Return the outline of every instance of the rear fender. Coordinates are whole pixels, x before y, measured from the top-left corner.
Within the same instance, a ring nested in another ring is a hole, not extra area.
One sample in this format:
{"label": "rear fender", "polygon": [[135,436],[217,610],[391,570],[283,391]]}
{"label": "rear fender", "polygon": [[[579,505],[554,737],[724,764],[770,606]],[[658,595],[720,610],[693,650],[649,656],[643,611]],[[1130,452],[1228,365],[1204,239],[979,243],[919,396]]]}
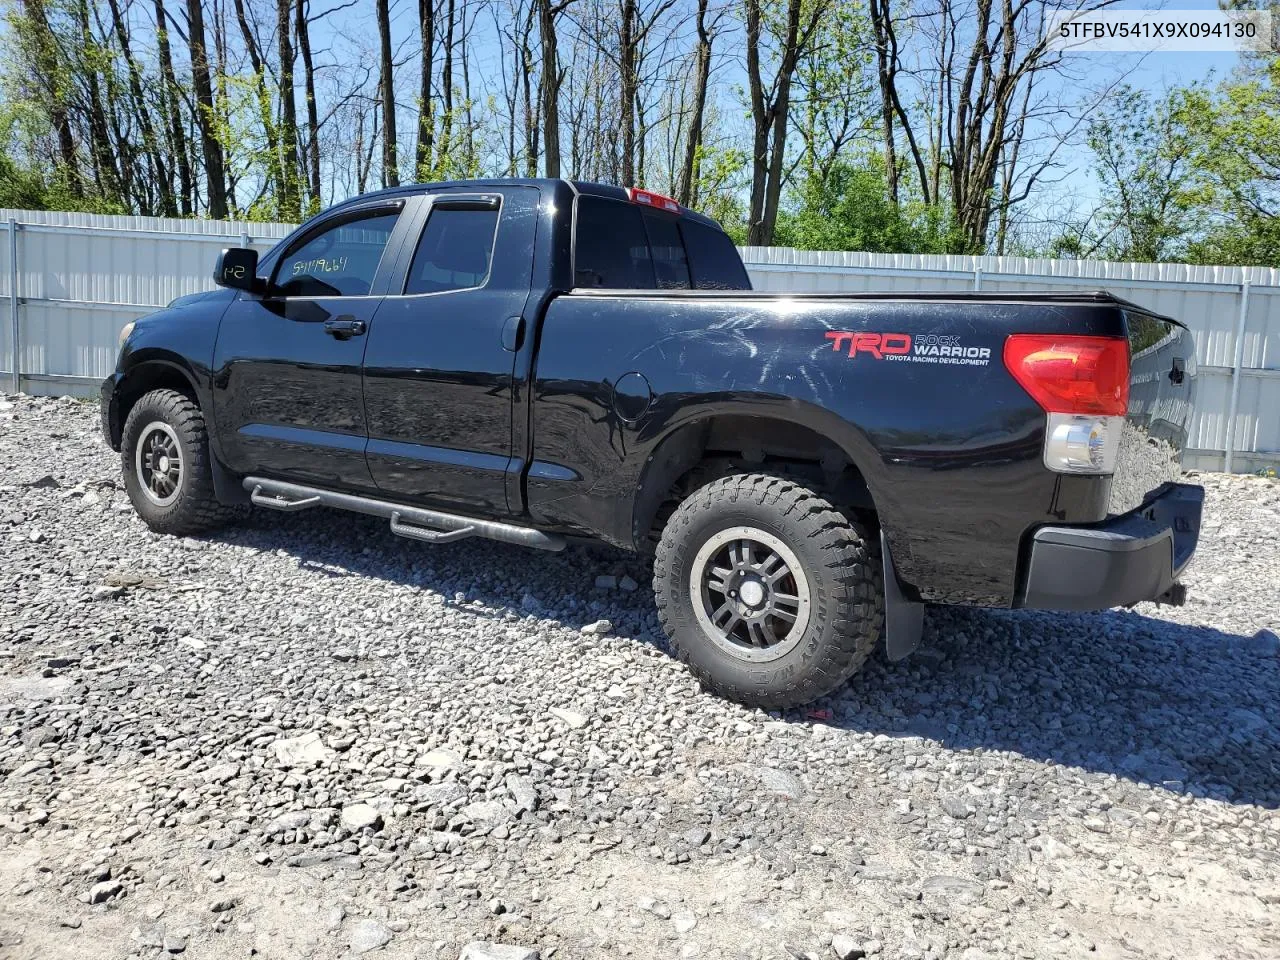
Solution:
{"label": "rear fender", "polygon": [[[900,543],[894,518],[879,512],[880,496],[865,466],[876,463],[879,458],[867,437],[856,425],[813,403],[777,395],[744,393],[712,394],[701,397],[669,397],[658,400],[653,416],[646,421],[639,435],[642,445],[651,451],[638,465],[639,471],[633,480],[636,496],[633,506],[632,535],[637,549],[644,545],[655,515],[676,481],[696,465],[703,456],[712,425],[718,418],[749,417],[793,430],[798,424],[827,442],[831,453],[857,470],[867,487],[862,496],[869,495],[881,528],[887,528],[887,536],[896,546]],[[649,439],[656,433],[660,439]]]}

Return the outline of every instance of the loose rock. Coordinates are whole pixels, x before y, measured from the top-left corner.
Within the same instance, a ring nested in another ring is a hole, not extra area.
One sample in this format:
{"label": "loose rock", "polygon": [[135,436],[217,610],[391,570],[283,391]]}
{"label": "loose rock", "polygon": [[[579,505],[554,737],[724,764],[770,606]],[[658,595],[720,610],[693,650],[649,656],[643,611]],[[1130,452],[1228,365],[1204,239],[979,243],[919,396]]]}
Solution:
{"label": "loose rock", "polygon": [[378,949],[388,944],[393,936],[392,930],[386,925],[376,920],[367,918],[360,920],[353,924],[348,941],[352,955],[362,955]]}
{"label": "loose rock", "polygon": [[368,804],[359,803],[346,806],[342,809],[340,821],[342,827],[349,832],[357,833],[366,829],[377,829],[382,823],[382,815],[378,810]]}

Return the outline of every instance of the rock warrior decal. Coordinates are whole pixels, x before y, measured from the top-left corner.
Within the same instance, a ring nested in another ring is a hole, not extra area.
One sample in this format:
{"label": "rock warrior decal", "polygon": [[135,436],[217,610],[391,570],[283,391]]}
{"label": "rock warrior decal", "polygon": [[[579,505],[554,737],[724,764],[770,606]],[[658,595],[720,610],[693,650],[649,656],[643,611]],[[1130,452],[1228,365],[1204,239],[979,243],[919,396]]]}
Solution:
{"label": "rock warrior decal", "polygon": [[984,366],[990,363],[991,349],[986,347],[962,345],[958,336],[928,334],[922,335],[841,331],[828,331],[823,336],[832,343],[832,351],[839,352],[847,347],[847,356],[852,358],[863,352],[876,360]]}

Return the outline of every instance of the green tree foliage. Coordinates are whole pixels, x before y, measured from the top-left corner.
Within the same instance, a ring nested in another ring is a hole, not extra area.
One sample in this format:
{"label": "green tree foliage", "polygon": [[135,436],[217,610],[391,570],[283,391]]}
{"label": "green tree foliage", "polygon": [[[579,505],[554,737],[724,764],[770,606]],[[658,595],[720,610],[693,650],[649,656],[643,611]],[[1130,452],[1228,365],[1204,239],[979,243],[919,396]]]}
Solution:
{"label": "green tree foliage", "polygon": [[[1100,60],[1076,71],[1023,40],[1039,33],[1036,18],[1067,0],[1005,8],[978,0],[923,7],[905,0],[440,0],[378,5],[384,15],[377,26],[349,3],[275,0],[0,0],[0,205],[104,212],[290,220],[408,175],[429,179],[558,173],[577,179],[654,186],[719,219],[736,239],[820,249],[953,253],[1015,250],[1077,257],[1280,264],[1280,55],[1246,55],[1223,83],[1175,89],[1165,96],[1080,81]],[[1092,166],[1098,192],[1076,190],[1083,165]],[[1089,147],[1083,164],[1065,159],[1067,143]]]}
{"label": "green tree foliage", "polygon": [[1196,217],[1189,189],[1191,147],[1180,126],[1179,93],[1173,93],[1160,102],[1133,88],[1121,88],[1107,106],[1105,111],[1088,125],[1087,142],[1095,156],[1095,170],[1102,192],[1102,204],[1095,216],[1095,238],[1081,242],[1083,255],[1101,255],[1111,259],[1151,262],[1170,259],[1181,251]]}
{"label": "green tree foliage", "polygon": [[828,175],[811,174],[802,181],[796,192],[792,206],[781,215],[778,226],[778,243],[803,249],[859,251],[889,253],[963,253],[966,241],[943,208],[916,202],[895,203],[889,199],[883,165],[878,155],[852,162],[844,160],[832,162]]}
{"label": "green tree foliage", "polygon": [[47,188],[43,182],[29,171],[20,169],[7,155],[0,153],[0,208],[39,209],[46,208]]}
{"label": "green tree foliage", "polygon": [[1194,88],[1185,92],[1178,114],[1197,178],[1194,200],[1205,212],[1208,227],[1188,244],[1189,255],[1203,262],[1280,265],[1280,56],[1269,56],[1247,75],[1230,80],[1211,92]]}
{"label": "green tree foliage", "polygon": [[1087,138],[1100,191],[1100,204],[1088,215],[1065,218],[1047,244],[1030,252],[1065,257],[1090,257],[1151,262],[1171,260],[1211,264],[1280,265],[1280,57],[1268,55],[1251,60],[1244,69],[1215,87],[1200,85],[1176,88],[1159,98],[1126,87],[1117,93],[1088,127]]}
{"label": "green tree foliage", "polygon": [[43,121],[30,115],[26,111],[6,109],[0,104],[0,208],[66,211],[111,214],[126,213],[120,204],[95,192],[86,192],[81,185],[72,182],[66,169],[52,163],[34,164],[22,161],[14,152],[14,146],[32,140],[32,128],[43,129]]}
{"label": "green tree foliage", "polygon": [[820,19],[813,40],[799,61],[796,80],[798,102],[795,123],[801,142],[800,168],[805,176],[827,176],[833,166],[853,144],[871,141],[875,134],[874,76],[869,22],[864,4],[859,0],[844,0],[830,8]]}

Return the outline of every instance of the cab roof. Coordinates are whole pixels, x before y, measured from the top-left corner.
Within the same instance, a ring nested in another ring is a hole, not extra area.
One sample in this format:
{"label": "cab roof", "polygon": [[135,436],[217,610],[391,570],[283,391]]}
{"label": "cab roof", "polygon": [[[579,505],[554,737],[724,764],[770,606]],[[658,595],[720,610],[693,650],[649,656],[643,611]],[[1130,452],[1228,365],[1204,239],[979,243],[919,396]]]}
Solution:
{"label": "cab roof", "polygon": [[[607,198],[623,202],[632,202],[627,189],[616,185],[561,178],[483,178],[407,184],[369,192],[334,204],[330,209],[335,210],[350,204],[374,198],[416,195],[446,188],[461,188],[490,189],[514,186],[523,186],[548,189],[566,188],[574,194]],[[724,232],[722,226],[713,219],[679,204],[679,215]]]}

